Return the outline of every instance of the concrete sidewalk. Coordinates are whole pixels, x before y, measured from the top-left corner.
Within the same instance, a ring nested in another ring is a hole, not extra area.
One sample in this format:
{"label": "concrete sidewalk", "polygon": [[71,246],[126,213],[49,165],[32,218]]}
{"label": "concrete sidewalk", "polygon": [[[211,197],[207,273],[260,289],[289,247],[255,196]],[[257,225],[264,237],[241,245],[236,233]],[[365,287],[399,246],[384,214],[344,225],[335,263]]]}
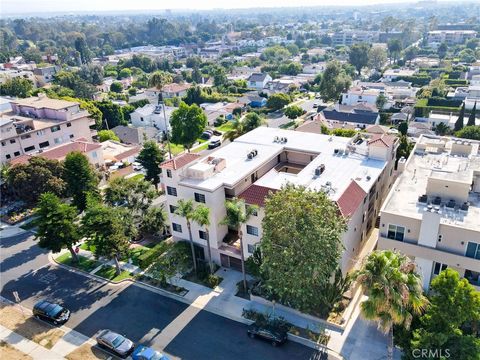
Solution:
{"label": "concrete sidewalk", "polygon": [[57,360],[64,359],[64,357],[55,351],[49,350],[34,342],[16,333],[1,325],[0,326],[0,340],[4,341],[12,346],[18,350],[30,356],[35,360]]}

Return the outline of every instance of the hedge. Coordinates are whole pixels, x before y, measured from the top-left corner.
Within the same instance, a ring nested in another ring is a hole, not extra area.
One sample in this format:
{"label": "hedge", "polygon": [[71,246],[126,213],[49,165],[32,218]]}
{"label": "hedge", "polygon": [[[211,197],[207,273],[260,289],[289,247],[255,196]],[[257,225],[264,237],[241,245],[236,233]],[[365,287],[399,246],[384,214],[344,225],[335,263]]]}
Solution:
{"label": "hedge", "polygon": [[396,81],[401,80],[408,82],[410,82],[415,86],[425,86],[429,84],[432,79],[432,77],[430,76],[400,76],[402,77],[398,77]]}
{"label": "hedge", "polygon": [[446,85],[453,86],[466,86],[468,85],[468,81],[464,79],[449,78],[444,80]]}
{"label": "hedge", "polygon": [[148,251],[138,257],[138,261],[140,269],[145,269],[150,265],[162,254],[167,250],[169,245],[170,244],[165,241],[163,241],[156,245]]}
{"label": "hedge", "polygon": [[458,107],[462,104],[462,100],[451,100],[439,97],[433,97],[428,99],[426,106],[428,106],[433,107],[431,106],[440,107]]}

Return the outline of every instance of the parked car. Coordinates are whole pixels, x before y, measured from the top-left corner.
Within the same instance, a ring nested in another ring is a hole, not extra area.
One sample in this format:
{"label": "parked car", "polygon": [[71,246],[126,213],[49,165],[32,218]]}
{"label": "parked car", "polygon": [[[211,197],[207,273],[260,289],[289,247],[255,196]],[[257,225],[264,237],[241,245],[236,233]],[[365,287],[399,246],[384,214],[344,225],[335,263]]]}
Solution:
{"label": "parked car", "polygon": [[214,129],[213,131],[212,129],[213,135],[217,136],[221,136],[222,134],[223,133],[219,131]]}
{"label": "parked car", "polygon": [[34,305],[33,310],[33,314],[35,318],[45,320],[51,322],[56,325],[61,325],[68,321],[70,315],[70,311],[64,307],[58,304],[49,302],[45,300],[41,300]]}
{"label": "parked car", "polygon": [[133,352],[134,348],[134,343],[126,337],[107,329],[99,332],[98,336],[96,338],[99,347],[108,350],[121,357],[126,358],[129,354]]}
{"label": "parked car", "polygon": [[143,170],[143,166],[139,163],[138,162],[134,162],[132,163],[133,167],[134,172],[135,171],[139,171]]}
{"label": "parked car", "polygon": [[257,337],[267,341],[271,342],[272,346],[277,346],[285,343],[287,339],[287,335],[286,331],[282,331],[282,330],[267,326],[261,326],[255,323],[247,327],[247,332],[250,338],[255,338]]}
{"label": "parked car", "polygon": [[219,138],[215,138],[217,139],[213,139],[209,142],[208,147],[208,149],[213,149],[218,147],[221,146],[221,139]]}
{"label": "parked car", "polygon": [[313,105],[313,108],[318,108],[319,107],[319,103],[315,102]]}
{"label": "parked car", "polygon": [[147,347],[143,345],[138,345],[140,346],[137,346],[132,354],[132,360],[170,360],[170,358],[151,348]]}
{"label": "parked car", "polygon": [[211,138],[213,134],[213,132],[208,130],[206,131],[204,131],[201,136],[201,139],[203,139],[207,140]]}

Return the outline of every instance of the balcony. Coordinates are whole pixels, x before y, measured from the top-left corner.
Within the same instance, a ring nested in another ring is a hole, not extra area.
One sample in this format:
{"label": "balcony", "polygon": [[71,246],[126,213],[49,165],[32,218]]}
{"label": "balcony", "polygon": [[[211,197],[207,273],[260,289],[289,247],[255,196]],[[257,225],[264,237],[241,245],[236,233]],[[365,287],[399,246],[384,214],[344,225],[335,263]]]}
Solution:
{"label": "balcony", "polygon": [[464,276],[466,280],[467,279],[469,283],[477,287],[480,287],[480,272],[473,271],[466,268]]}
{"label": "balcony", "polygon": [[231,256],[233,256],[237,257],[241,255],[240,239],[238,237],[238,233],[235,231],[229,230],[229,231],[225,236],[223,240],[221,245],[219,246],[219,250]]}

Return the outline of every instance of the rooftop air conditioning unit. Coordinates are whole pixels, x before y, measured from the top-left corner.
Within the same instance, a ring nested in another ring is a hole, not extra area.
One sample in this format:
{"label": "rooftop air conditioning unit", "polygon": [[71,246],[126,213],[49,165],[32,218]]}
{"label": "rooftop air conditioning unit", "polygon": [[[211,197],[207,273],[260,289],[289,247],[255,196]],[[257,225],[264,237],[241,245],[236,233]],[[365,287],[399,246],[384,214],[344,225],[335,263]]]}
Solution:
{"label": "rooftop air conditioning unit", "polygon": [[325,165],[323,164],[322,164],[316,168],[315,171],[315,176],[319,176],[323,173],[325,169]]}

